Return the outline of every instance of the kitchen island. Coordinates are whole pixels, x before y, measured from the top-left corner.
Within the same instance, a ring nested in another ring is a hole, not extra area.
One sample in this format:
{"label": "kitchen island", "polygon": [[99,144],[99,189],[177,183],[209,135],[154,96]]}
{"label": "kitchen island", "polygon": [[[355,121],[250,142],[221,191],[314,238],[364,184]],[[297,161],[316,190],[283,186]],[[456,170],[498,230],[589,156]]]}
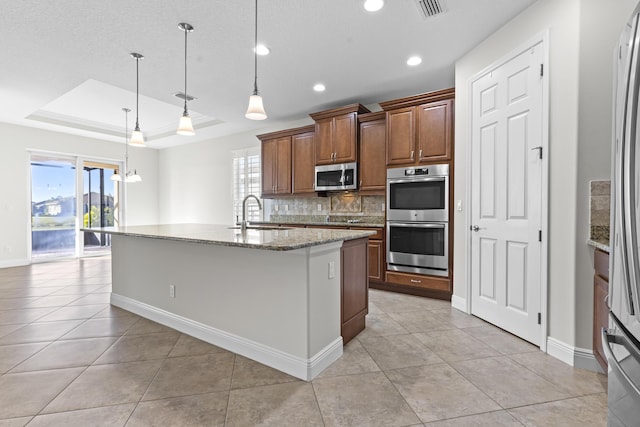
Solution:
{"label": "kitchen island", "polygon": [[362,230],[292,229],[277,227],[261,227],[244,230],[220,225],[194,224],[176,224],[83,229],[87,232],[103,232],[112,234],[112,304],[305,380],[310,380],[342,355],[343,335],[351,337],[364,328],[364,317],[367,312],[367,240],[371,232]]}

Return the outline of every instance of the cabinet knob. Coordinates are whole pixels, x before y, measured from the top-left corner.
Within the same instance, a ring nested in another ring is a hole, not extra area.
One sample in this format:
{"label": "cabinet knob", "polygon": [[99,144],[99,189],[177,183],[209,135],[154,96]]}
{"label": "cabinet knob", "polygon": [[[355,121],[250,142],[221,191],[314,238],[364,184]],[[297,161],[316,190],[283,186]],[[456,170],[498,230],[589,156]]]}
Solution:
{"label": "cabinet knob", "polygon": [[423,158],[422,157],[423,150],[421,148],[419,151],[419,159]]}
{"label": "cabinet knob", "polygon": [[414,160],[414,150],[412,150],[410,155],[410,159],[413,160]]}

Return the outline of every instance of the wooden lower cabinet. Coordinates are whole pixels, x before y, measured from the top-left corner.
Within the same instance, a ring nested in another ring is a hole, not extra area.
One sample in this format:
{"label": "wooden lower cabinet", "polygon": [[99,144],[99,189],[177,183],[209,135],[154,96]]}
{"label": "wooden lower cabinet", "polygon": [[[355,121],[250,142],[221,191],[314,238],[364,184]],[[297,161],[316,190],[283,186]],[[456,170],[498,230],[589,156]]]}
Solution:
{"label": "wooden lower cabinet", "polygon": [[608,308],[605,299],[608,294],[609,266],[609,254],[596,248],[594,256],[594,264],[595,268],[594,281],[594,288],[593,327],[593,350],[595,358],[607,373],[607,360],[602,346],[601,335],[602,328],[608,328]]}
{"label": "wooden lower cabinet", "polygon": [[446,292],[451,292],[450,278],[448,278],[433,276],[428,276],[408,273],[387,271],[386,278],[387,282],[400,285],[426,289],[430,290]]}
{"label": "wooden lower cabinet", "polygon": [[368,312],[368,259],[367,252],[368,238],[344,241],[341,251],[341,334],[343,338],[343,344],[347,343],[365,328],[365,317]]}

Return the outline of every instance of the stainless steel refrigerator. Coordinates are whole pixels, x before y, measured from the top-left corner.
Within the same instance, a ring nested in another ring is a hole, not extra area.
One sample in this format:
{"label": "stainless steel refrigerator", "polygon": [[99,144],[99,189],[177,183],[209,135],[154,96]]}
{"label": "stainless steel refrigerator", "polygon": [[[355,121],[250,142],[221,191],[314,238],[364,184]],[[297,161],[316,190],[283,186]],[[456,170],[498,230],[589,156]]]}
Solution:
{"label": "stainless steel refrigerator", "polygon": [[611,226],[610,279],[608,303],[610,309],[609,328],[602,333],[603,345],[608,364],[608,426],[640,426],[640,235],[640,116],[639,103],[640,81],[640,31],[638,27],[640,14],[639,4],[623,31],[616,54],[613,150],[611,192],[612,197],[611,212]]}

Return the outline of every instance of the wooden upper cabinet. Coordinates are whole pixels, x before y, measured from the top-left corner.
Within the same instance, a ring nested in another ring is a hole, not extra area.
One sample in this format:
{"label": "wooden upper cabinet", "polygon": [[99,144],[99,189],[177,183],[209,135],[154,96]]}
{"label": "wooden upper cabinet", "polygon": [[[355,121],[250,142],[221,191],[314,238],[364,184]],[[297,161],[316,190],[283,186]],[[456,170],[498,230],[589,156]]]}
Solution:
{"label": "wooden upper cabinet", "polygon": [[292,162],[293,184],[292,194],[314,193],[315,171],[315,156],[314,131],[292,135]]}
{"label": "wooden upper cabinet", "polygon": [[453,88],[418,95],[391,101],[381,102],[380,106],[386,111],[387,127],[387,165],[412,165],[422,163],[446,162],[451,160],[453,151],[454,102],[455,92]]}
{"label": "wooden upper cabinet", "polygon": [[273,139],[274,140],[268,140],[262,141],[261,152],[261,163],[262,185],[262,197],[269,195],[274,195],[276,190],[277,174],[277,140]]}
{"label": "wooden upper cabinet", "polygon": [[420,105],[417,109],[418,114],[417,123],[418,161],[446,161],[451,160],[452,155],[451,151],[452,143],[452,116],[453,100],[446,100]]}
{"label": "wooden upper cabinet", "polygon": [[415,161],[415,107],[408,107],[386,112],[387,151],[387,164],[392,165],[412,163]]}
{"label": "wooden upper cabinet", "polygon": [[333,141],[334,153],[334,162],[337,163],[356,162],[357,158],[357,117],[356,113],[348,113],[333,118],[334,124],[334,137]]}
{"label": "wooden upper cabinet", "polygon": [[262,141],[262,196],[266,197],[296,193],[308,193],[313,192],[315,170],[314,157],[315,146],[314,133],[314,125],[274,132],[256,136]]}
{"label": "wooden upper cabinet", "polygon": [[353,104],[348,106],[343,107],[310,114],[315,121],[316,151],[315,165],[320,165],[324,164],[354,162],[357,161],[357,153],[358,125],[357,118],[358,114],[370,112],[367,108],[359,104]]}
{"label": "wooden upper cabinet", "polygon": [[317,121],[315,126],[316,144],[316,153],[315,160],[316,164],[326,164],[333,163],[333,158],[334,148],[333,144],[334,124],[333,118],[326,118]]}
{"label": "wooden upper cabinet", "polygon": [[377,191],[383,194],[386,186],[386,159],[385,155],[386,139],[386,133],[385,116],[384,112],[377,112],[375,113],[370,113],[359,116],[360,151],[359,160],[360,158],[359,177],[360,181],[359,189],[362,191]]}

